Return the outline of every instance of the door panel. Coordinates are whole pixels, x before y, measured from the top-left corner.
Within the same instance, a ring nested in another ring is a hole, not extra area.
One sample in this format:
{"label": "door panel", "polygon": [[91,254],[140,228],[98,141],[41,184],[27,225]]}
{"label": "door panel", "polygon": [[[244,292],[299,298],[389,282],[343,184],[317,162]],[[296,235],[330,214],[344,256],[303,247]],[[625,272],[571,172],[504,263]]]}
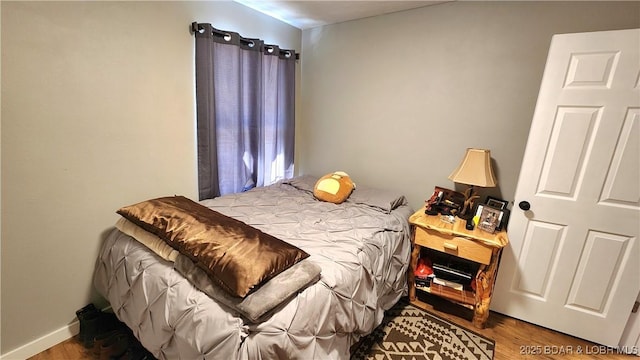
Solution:
{"label": "door panel", "polygon": [[629,206],[637,209],[640,208],[640,187],[627,186],[627,184],[636,184],[640,183],[640,172],[637,171],[637,164],[640,163],[640,128],[640,109],[636,108],[631,108],[628,112],[624,122],[622,131],[614,153],[614,157],[606,179],[601,201],[602,205],[621,206]]}
{"label": "door panel", "polygon": [[594,107],[559,107],[554,126],[551,132],[551,142],[545,159],[538,194],[552,194],[574,198],[584,172],[584,160],[590,146],[594,125],[601,116],[601,109]]}
{"label": "door panel", "polygon": [[516,203],[526,200],[532,205],[530,210],[513,209],[509,227],[510,246],[504,250],[492,303],[493,310],[604,345],[617,347],[635,299],[640,291],[640,248],[637,241],[640,236],[640,92],[638,88],[640,29],[557,35],[553,38],[529,135],[516,192]]}
{"label": "door panel", "polygon": [[620,282],[621,270],[624,269],[630,255],[630,238],[613,234],[591,231],[588,235],[569,296],[567,303],[568,307],[579,308],[592,312],[596,315],[604,315]]}
{"label": "door panel", "polygon": [[613,78],[614,69],[617,64],[619,52],[593,52],[591,53],[575,53],[571,54],[569,69],[567,73],[567,80],[565,83],[565,88],[576,88],[580,87],[599,88],[610,88]]}
{"label": "door panel", "polygon": [[557,258],[557,249],[559,248],[563,233],[564,227],[553,224],[549,224],[532,221],[529,225],[530,227],[523,247],[523,251],[520,257],[522,266],[522,271],[517,274],[516,283],[514,289],[539,298],[539,300],[543,300],[548,296],[549,288],[549,280],[556,268]]}

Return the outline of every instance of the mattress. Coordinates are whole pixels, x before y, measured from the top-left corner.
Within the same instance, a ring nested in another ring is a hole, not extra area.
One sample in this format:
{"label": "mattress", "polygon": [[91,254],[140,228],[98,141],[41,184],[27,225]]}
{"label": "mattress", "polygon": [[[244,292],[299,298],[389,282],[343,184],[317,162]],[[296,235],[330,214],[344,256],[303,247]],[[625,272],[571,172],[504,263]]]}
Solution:
{"label": "mattress", "polygon": [[244,192],[199,202],[216,211],[241,221],[302,249],[310,255],[305,261],[312,262],[321,268],[320,279],[274,307],[258,321],[251,320],[232,307],[207,295],[196,287],[175,269],[175,263],[163,259],[140,242],[116,229],[111,230],[101,247],[94,272],[94,284],[98,292],[106,298],[118,318],[127,325],[146,348],[159,359],[349,359],[349,347],[375,329],[381,322],[385,311],[394,305],[406,292],[406,275],[411,249],[408,219],[412,212],[402,195],[358,186],[346,202],[338,205],[317,200],[313,195],[314,177],[304,176]]}

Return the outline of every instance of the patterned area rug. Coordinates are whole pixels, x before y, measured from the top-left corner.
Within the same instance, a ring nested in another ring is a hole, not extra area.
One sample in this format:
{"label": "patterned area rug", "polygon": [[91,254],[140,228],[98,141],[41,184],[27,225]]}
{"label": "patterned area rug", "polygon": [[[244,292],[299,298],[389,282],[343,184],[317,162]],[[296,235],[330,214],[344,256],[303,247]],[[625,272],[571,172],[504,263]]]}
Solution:
{"label": "patterned area rug", "polygon": [[458,326],[448,321],[416,307],[408,303],[407,298],[403,298],[393,308],[386,312],[383,322],[373,333],[363,339],[351,349],[351,360],[371,359],[376,360],[398,360],[402,359],[411,360],[427,359],[432,360],[493,360],[495,342],[470,330]]}

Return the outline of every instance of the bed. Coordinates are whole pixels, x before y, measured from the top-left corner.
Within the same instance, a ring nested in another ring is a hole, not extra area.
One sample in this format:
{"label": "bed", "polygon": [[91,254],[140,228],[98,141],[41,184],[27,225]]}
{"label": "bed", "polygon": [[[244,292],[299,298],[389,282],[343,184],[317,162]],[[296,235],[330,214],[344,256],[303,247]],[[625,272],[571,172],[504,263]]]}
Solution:
{"label": "bed", "polygon": [[[262,284],[243,299],[215,292],[211,286],[184,266],[185,258],[162,253],[121,227],[112,230],[102,244],[95,267],[94,284],[98,292],[106,298],[118,318],[128,326],[146,349],[159,359],[350,359],[349,348],[362,337],[372,332],[381,322],[385,311],[393,306],[406,292],[406,275],[411,249],[408,219],[412,212],[404,197],[395,193],[358,186],[344,203],[336,204],[317,200],[313,195],[313,187],[317,179],[312,176],[302,176],[245,192],[201,201],[201,205],[232,218],[303,250],[309,256]],[[285,295],[274,296],[266,290],[288,287],[282,284],[304,277],[304,282]],[[265,292],[251,303],[243,304],[251,296],[258,296],[260,290]],[[250,263],[260,257],[245,259]],[[298,277],[295,270],[307,275]]]}

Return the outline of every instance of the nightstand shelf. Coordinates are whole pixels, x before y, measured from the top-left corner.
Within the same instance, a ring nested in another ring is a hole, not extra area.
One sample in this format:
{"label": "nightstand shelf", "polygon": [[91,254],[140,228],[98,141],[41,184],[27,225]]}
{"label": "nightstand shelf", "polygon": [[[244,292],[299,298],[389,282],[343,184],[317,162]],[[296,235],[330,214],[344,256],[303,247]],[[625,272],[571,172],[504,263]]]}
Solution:
{"label": "nightstand shelf", "polygon": [[430,287],[417,286],[414,288],[418,291],[421,291],[442,297],[457,303],[468,308],[472,310],[474,309],[475,301],[475,294],[471,291],[466,290],[460,291],[448,288],[444,286],[432,283]]}
{"label": "nightstand shelf", "polygon": [[[484,327],[489,315],[489,308],[500,256],[503,247],[509,243],[506,231],[500,231],[493,234],[477,229],[468,231],[465,227],[465,221],[456,218],[454,223],[445,222],[437,215],[432,216],[424,214],[426,209],[422,208],[411,216],[409,221],[413,228],[412,244],[413,248],[408,276],[409,295],[411,303],[419,307],[426,308],[426,304],[419,300],[416,295],[416,290],[426,292],[453,301],[474,311],[473,324],[478,328]],[[473,280],[475,284],[475,291],[455,289],[432,283],[430,287],[416,287],[415,280],[415,271],[419,257],[423,248],[472,262],[478,264],[478,270]]]}

